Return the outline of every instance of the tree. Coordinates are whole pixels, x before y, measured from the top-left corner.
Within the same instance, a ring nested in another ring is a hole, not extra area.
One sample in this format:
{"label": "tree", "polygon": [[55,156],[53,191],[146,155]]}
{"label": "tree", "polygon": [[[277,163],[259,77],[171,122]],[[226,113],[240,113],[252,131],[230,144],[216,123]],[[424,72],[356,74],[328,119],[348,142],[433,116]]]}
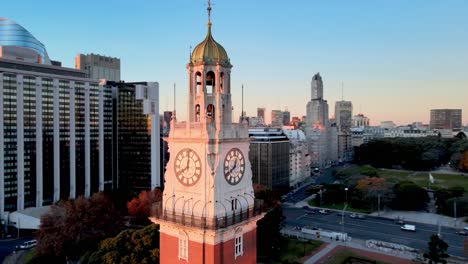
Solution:
{"label": "tree", "polygon": [[463,152],[463,156],[462,156],[460,161],[459,162],[458,168],[463,171],[468,171],[468,150],[467,150]]}
{"label": "tree", "polygon": [[417,210],[425,208],[426,204],[429,200],[429,197],[425,189],[421,188],[413,182],[409,181],[401,181],[395,185],[393,189],[394,197],[392,202],[392,206],[394,209],[407,210]]}
{"label": "tree", "polygon": [[282,209],[280,205],[280,194],[263,186],[254,184],[255,199],[262,199],[265,207],[268,211],[264,217],[257,222],[257,262],[271,263],[273,259],[279,259],[280,249],[282,246],[282,237],[280,231],[282,227],[282,222],[284,218]]}
{"label": "tree", "polygon": [[159,188],[155,188],[151,191],[142,191],[137,197],[132,199],[131,201],[127,202],[127,207],[129,215],[138,217],[142,217],[146,218],[150,216],[150,211],[153,204],[162,200],[162,192]]}
{"label": "tree", "polygon": [[115,210],[112,202],[102,192],[93,194],[91,198],[87,199],[81,196],[75,200],[62,201],[57,205],[53,205],[48,213],[41,217],[41,223],[39,229],[36,234],[38,242],[36,249],[37,255],[52,255],[61,258],[65,258],[69,261],[75,261],[79,260],[82,254],[88,250],[95,249],[99,241],[107,237],[114,236],[122,227],[121,215]]}
{"label": "tree", "polygon": [[136,230],[131,229],[123,231],[114,237],[103,240],[99,245],[98,250],[93,252],[89,252],[81,259],[81,263],[85,264],[116,263],[128,264],[132,263],[159,263],[159,225],[152,224],[142,229]]}
{"label": "tree", "polygon": [[367,204],[369,208],[369,204],[370,205],[369,209],[374,210],[376,204],[379,196],[380,196],[381,202],[382,205],[390,202],[393,197],[392,185],[386,182],[385,178],[371,177],[366,177],[358,181],[355,188],[362,193],[362,198]]}
{"label": "tree", "polygon": [[446,253],[448,248],[448,244],[437,236],[438,235],[432,235],[429,242],[428,243],[428,252],[424,253],[423,257],[429,259],[429,264],[436,263],[447,263],[446,259],[450,256]]}

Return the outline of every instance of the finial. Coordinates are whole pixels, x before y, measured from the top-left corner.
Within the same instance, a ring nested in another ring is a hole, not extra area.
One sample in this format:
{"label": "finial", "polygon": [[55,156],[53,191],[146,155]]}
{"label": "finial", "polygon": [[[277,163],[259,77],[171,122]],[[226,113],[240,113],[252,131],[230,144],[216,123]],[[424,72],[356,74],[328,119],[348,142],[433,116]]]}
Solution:
{"label": "finial", "polygon": [[189,56],[191,62],[192,59],[192,47],[190,44],[189,51]]}
{"label": "finial", "polygon": [[211,4],[211,0],[208,0],[208,5],[207,9],[208,13],[208,26],[211,27],[211,9],[212,11]]}

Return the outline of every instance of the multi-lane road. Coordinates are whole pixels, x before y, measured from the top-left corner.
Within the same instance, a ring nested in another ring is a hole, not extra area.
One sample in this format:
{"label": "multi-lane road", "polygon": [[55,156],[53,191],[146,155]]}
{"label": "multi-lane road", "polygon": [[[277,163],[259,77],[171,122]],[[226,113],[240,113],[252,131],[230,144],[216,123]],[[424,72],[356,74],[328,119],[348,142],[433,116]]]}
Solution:
{"label": "multi-lane road", "polygon": [[[406,223],[416,225],[416,232],[404,231],[400,229],[400,225],[395,223],[394,220],[380,217],[365,216],[365,219],[349,218],[350,213],[345,213],[344,222],[344,232],[353,238],[365,240],[372,239],[399,244],[426,251],[430,236],[438,233],[438,226],[434,225],[408,222]],[[295,208],[284,206],[283,211],[286,218],[285,221],[286,226],[309,226],[332,231],[341,232],[343,227],[341,223],[342,217],[337,211],[327,215],[317,213],[312,214],[307,210],[300,208]],[[463,254],[463,242],[466,237],[456,234],[457,229],[445,227],[441,227],[440,234],[443,240],[449,244],[448,254],[458,256],[468,257]]]}

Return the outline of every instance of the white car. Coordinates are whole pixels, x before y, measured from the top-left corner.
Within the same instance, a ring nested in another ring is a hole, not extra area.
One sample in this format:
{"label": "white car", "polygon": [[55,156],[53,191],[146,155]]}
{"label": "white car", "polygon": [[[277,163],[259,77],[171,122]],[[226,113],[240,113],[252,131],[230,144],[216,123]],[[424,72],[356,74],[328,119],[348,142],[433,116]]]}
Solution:
{"label": "white car", "polygon": [[415,232],[416,230],[416,229],[415,225],[403,224],[405,225],[401,226],[401,230],[411,231]]}
{"label": "white car", "polygon": [[464,227],[464,230],[467,231],[468,231],[468,227]]}
{"label": "white car", "polygon": [[26,241],[21,244],[22,245],[17,246],[18,249],[28,249],[36,246],[37,245],[37,241],[35,240],[29,240],[31,241]]}

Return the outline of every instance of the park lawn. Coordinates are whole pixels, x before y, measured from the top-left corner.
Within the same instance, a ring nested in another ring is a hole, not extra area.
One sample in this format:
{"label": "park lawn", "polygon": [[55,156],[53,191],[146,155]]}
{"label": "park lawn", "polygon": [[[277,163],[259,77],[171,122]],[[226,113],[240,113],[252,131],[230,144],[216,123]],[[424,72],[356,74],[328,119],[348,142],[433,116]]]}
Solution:
{"label": "park lawn", "polygon": [[[372,260],[366,257],[355,254],[355,253],[348,250],[343,250],[336,254],[335,254],[328,259],[323,263],[330,264],[345,264],[345,261],[349,258],[357,258],[371,263],[380,264],[386,264],[388,263]],[[365,263],[367,262],[362,262]]]}
{"label": "park lawn", "polygon": [[[308,202],[311,206],[324,208],[329,209],[339,210],[343,210],[345,204],[341,203],[329,205],[325,205],[319,206],[315,204],[315,200],[309,200]],[[372,211],[366,209],[356,208],[351,207],[348,205],[347,209],[346,207],[346,212],[351,212],[368,214]]]}
{"label": "park lawn", "polygon": [[299,259],[303,257],[324,243],[321,241],[315,240],[301,241],[297,239],[291,238],[286,238],[285,241],[286,245],[284,247],[281,251],[280,262],[278,263],[292,263],[299,262]]}
{"label": "park lawn", "polygon": [[395,184],[403,180],[408,180],[412,172],[406,171],[399,171],[382,169],[378,169],[378,176],[382,178],[383,178],[387,179],[385,180],[391,183],[395,183]]}

